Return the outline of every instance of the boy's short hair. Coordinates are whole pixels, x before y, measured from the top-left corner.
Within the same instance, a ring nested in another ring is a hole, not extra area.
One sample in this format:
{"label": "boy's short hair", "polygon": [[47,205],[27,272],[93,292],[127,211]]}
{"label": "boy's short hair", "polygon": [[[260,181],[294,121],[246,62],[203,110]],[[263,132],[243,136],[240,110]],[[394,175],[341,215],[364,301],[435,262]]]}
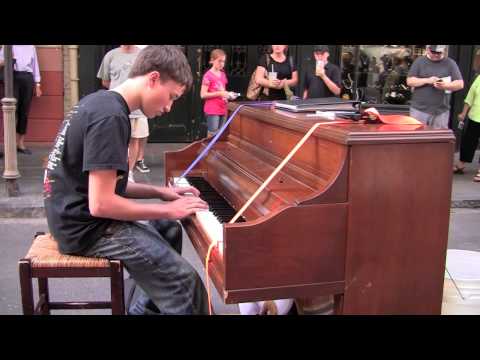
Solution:
{"label": "boy's short hair", "polygon": [[142,76],[153,71],[158,71],[162,81],[172,80],[186,87],[185,92],[191,88],[193,82],[191,68],[185,55],[178,46],[170,45],[150,45],[140,51],[130,71],[129,78],[133,78],[138,76]]}

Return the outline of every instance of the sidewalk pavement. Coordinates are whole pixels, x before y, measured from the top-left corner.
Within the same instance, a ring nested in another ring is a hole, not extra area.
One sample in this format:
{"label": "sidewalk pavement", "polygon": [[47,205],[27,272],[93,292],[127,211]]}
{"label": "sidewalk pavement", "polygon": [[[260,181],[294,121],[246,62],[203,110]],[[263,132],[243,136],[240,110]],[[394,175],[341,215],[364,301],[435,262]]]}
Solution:
{"label": "sidewalk pavement", "polygon": [[[5,185],[0,185],[0,235],[1,242],[0,251],[0,261],[2,268],[0,275],[0,314],[21,314],[17,261],[26,254],[34,233],[48,229],[44,215],[42,194],[43,162],[51,147],[44,145],[30,145],[34,155],[19,155],[18,160],[21,177],[18,182],[21,195],[15,199],[6,197]],[[478,220],[480,213],[480,183],[473,183],[472,179],[478,168],[479,150],[472,164],[468,164],[465,175],[454,175],[452,194],[452,208],[450,222],[449,249],[459,249],[480,251],[480,242],[478,238]],[[60,301],[74,298],[78,300],[91,300],[108,299],[109,284],[107,279],[52,279],[51,290],[56,300]],[[145,174],[135,172],[135,181],[147,183],[163,184],[163,151],[182,149],[188,144],[148,144],[145,161],[152,171]],[[183,255],[197,271],[205,284],[205,277],[202,262],[185,235]],[[225,305],[217,292],[212,286],[212,304],[217,314],[238,314],[238,305]],[[110,314],[108,310],[87,310],[83,311],[56,311],[53,313],[68,314]],[[34,292],[37,286],[34,281]],[[0,159],[0,165],[4,161]]]}

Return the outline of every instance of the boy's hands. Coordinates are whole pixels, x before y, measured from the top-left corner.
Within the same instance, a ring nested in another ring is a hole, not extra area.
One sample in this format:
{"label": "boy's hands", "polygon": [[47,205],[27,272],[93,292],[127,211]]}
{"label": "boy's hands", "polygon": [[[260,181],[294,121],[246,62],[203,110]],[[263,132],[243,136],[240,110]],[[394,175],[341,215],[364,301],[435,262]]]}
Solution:
{"label": "boy's hands", "polygon": [[167,209],[167,217],[170,219],[181,219],[196,213],[197,211],[208,210],[208,204],[199,197],[200,193],[199,190],[191,186],[185,187],[170,187],[162,188],[162,199],[171,202],[167,204],[163,204]]}
{"label": "boy's hands", "polygon": [[162,188],[161,194],[161,198],[164,200],[169,201],[173,201],[179,199],[186,194],[190,195],[190,194],[196,197],[198,197],[200,194],[199,190],[191,186],[186,186],[188,187],[168,187]]}
{"label": "boy's hands", "polygon": [[182,197],[177,200],[171,202],[167,204],[161,204],[167,208],[167,218],[172,220],[181,219],[191,215],[197,212],[197,211],[208,210],[208,204],[204,201],[198,197],[190,196]]}

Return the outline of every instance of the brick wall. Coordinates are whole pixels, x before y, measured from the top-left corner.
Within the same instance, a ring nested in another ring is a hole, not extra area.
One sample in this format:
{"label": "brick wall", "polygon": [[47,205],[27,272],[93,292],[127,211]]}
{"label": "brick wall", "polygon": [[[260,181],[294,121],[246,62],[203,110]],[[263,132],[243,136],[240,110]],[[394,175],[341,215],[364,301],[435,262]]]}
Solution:
{"label": "brick wall", "polygon": [[[42,80],[42,88],[43,94],[41,98],[34,97],[31,108],[26,137],[26,142],[52,142],[56,135],[61,122],[64,117],[64,46],[60,45],[37,45],[37,52],[39,60],[39,64]],[[0,141],[3,141],[3,115],[0,110]],[[3,88],[0,95],[3,97]]]}

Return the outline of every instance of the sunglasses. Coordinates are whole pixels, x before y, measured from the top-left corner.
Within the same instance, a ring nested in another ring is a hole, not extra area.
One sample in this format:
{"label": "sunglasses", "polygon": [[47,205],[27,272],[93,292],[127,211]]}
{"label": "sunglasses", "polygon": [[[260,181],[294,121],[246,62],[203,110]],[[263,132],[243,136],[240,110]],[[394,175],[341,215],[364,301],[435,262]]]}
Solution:
{"label": "sunglasses", "polygon": [[430,50],[430,52],[434,55],[441,55],[444,53],[442,52],[434,51]]}

